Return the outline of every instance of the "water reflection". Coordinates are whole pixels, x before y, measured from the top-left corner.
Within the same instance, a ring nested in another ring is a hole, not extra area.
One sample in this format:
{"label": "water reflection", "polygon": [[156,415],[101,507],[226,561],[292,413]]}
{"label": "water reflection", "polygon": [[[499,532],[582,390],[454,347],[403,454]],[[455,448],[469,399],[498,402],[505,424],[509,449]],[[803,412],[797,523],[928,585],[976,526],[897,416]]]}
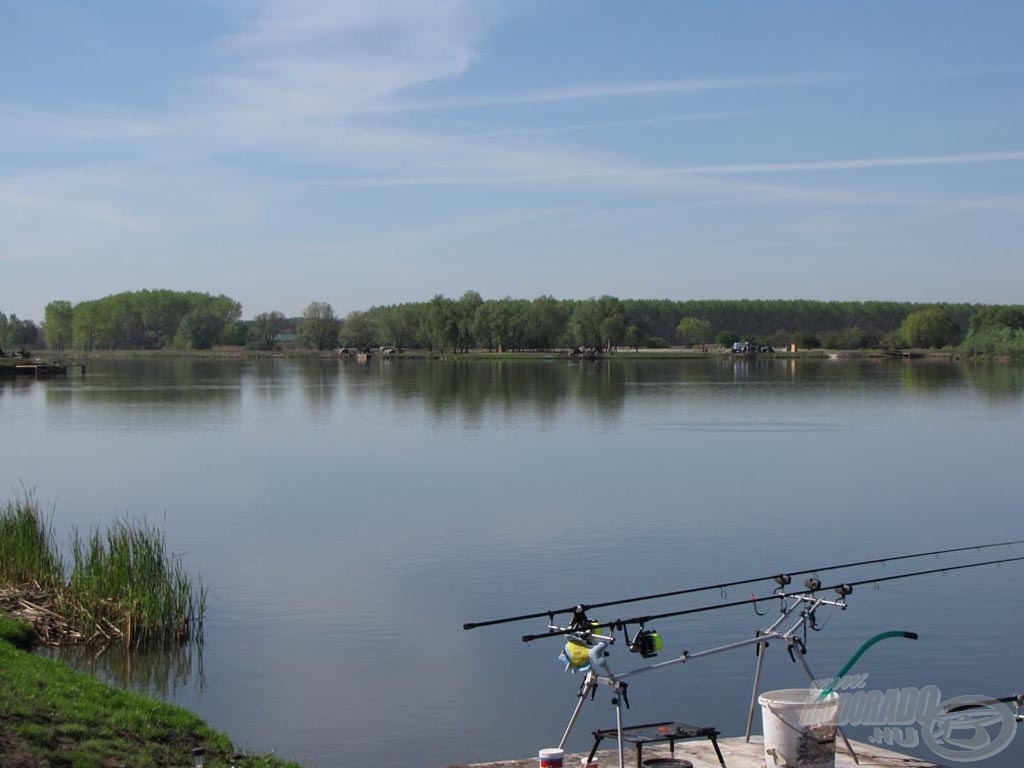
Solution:
{"label": "water reflection", "polygon": [[241,383],[246,369],[235,360],[145,359],[125,361],[98,361],[89,367],[85,378],[57,379],[43,383],[47,406],[56,420],[75,426],[117,430],[180,431],[216,429],[238,421],[241,401]]}
{"label": "water reflection", "polygon": [[398,400],[422,401],[440,417],[455,411],[470,423],[478,419],[490,407],[517,408],[527,404],[541,417],[553,415],[568,399],[595,406],[598,413],[612,413],[623,408],[629,388],[676,384],[819,384],[828,386],[899,382],[899,388],[935,392],[964,385],[995,399],[1024,396],[1024,367],[1010,364],[973,364],[944,360],[895,360],[880,357],[855,359],[744,357],[721,356],[704,359],[614,359],[574,362],[561,358],[527,361],[432,360],[376,358],[364,364],[349,360],[262,360],[251,362],[181,358],[94,362],[87,377],[39,381],[22,377],[0,379],[0,394],[28,394],[41,385],[48,403],[58,406],[72,402],[172,406],[234,406],[246,387],[260,400],[280,402],[297,379],[305,400],[315,414],[329,411],[340,391],[353,403],[382,389]]}
{"label": "water reflection", "polygon": [[79,400],[123,404],[230,402],[238,400],[240,384],[245,368],[236,361],[191,359],[167,359],[119,361],[92,365],[85,379],[72,378],[52,381],[55,386],[47,387],[47,398],[55,404],[73,397]]}
{"label": "water reflection", "polygon": [[973,389],[993,400],[1006,400],[1017,399],[1024,395],[1024,369],[1020,366],[996,364],[988,365],[966,365],[962,367],[964,378],[967,384]]}
{"label": "water reflection", "polygon": [[313,360],[300,363],[296,369],[304,397],[311,412],[315,415],[327,414],[336,395],[340,362],[332,360]]}
{"label": "water reflection", "polygon": [[31,393],[35,380],[28,377],[5,377],[0,378],[0,398],[6,394],[16,396],[23,396]]}
{"label": "water reflection", "polygon": [[286,396],[288,385],[294,377],[293,367],[287,362],[273,359],[257,363],[247,372],[246,381],[251,387],[257,398],[267,404],[279,403]]}
{"label": "water reflection", "polygon": [[[839,546],[841,560],[950,546],[970,526],[973,541],[1017,537],[1024,367],[881,359],[775,359],[753,358],[490,361],[420,360],[97,361],[84,379],[0,383],[0,424],[18,424],[19,442],[0,449],[0,484],[12,487],[21,479],[56,501],[62,521],[84,528],[108,521],[112,510],[165,511],[170,544],[217,594],[209,631],[203,660],[193,648],[147,657],[69,651],[75,662],[120,685],[140,688],[198,709],[243,744],[320,765],[372,760],[385,768],[409,762],[406,753],[379,751],[380,721],[401,722],[423,763],[445,766],[476,754],[480,760],[530,752],[555,722],[559,735],[577,686],[545,650],[520,648],[517,630],[466,635],[460,622],[604,595],[615,597],[771,570],[787,562],[808,563],[808,552]],[[893,661],[891,673],[963,692],[993,689],[1017,672],[1006,655],[979,665],[991,682],[948,662],[948,649],[967,641],[918,607],[938,596],[980,612],[972,621],[1000,624],[977,641],[978,652],[995,653],[992,638],[1019,634],[1019,613],[975,602],[1012,576],[992,570],[973,582],[926,583],[911,609],[881,602],[896,589],[871,596],[816,651],[823,667],[838,668],[866,633],[903,625],[935,640],[918,655]],[[704,706],[708,722],[735,734],[749,697],[749,666],[735,674],[726,660],[657,682],[645,680],[636,703],[652,721]],[[690,694],[709,686],[721,691],[710,702]],[[884,654],[873,658],[871,673],[884,680]],[[587,729],[606,725],[588,711]],[[471,747],[458,734],[478,734]]]}
{"label": "water reflection", "polygon": [[569,400],[595,404],[601,412],[622,408],[626,396],[627,366],[601,361],[570,363],[562,358],[538,361],[442,361],[386,360],[363,366],[345,366],[342,379],[351,398],[358,399],[366,390],[366,380],[372,380],[397,400],[423,402],[437,418],[445,419],[457,414],[468,427],[478,423],[490,409],[513,413],[528,405],[540,419],[551,418]]}
{"label": "water reflection", "polygon": [[81,671],[86,671],[115,686],[146,692],[167,699],[187,689],[205,691],[206,683],[202,644],[189,644],[160,651],[134,652],[116,644],[97,653],[96,647],[72,646],[56,649],[42,649],[39,654],[52,658],[58,659]]}

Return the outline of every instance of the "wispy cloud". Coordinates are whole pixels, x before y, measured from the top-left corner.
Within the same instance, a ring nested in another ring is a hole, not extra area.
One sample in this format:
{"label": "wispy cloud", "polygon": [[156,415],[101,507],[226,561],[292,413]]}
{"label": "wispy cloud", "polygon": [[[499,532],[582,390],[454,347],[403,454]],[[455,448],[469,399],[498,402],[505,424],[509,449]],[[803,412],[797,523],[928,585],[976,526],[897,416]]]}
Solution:
{"label": "wispy cloud", "polygon": [[17,105],[5,104],[0,106],[0,135],[9,141],[16,139],[36,139],[41,136],[77,141],[149,139],[168,135],[171,131],[168,125],[156,120],[141,118],[122,112],[99,107],[90,112],[71,113],[23,108]]}
{"label": "wispy cloud", "polygon": [[624,83],[595,83],[509,94],[424,100],[411,100],[380,105],[369,110],[387,112],[469,108],[499,106],[508,106],[671,93],[689,93],[728,90],[789,87],[801,85],[814,85],[838,80],[837,76],[819,73],[797,73],[799,74],[731,77],[704,77]]}
{"label": "wispy cloud", "polygon": [[479,176],[431,175],[424,176],[321,179],[310,183],[321,185],[360,186],[416,186],[458,184],[514,184],[596,180],[643,181],[688,177],[712,177],[721,175],[768,174],[863,170],[908,167],[995,163],[1012,163],[1024,161],[1024,151],[999,151],[940,155],[791,162],[700,165],[673,167],[649,167],[625,164],[615,166],[603,165],[580,165],[575,169],[551,170],[537,174],[511,174],[507,176],[483,175]]}
{"label": "wispy cloud", "polygon": [[[482,55],[497,55],[483,46],[489,31],[517,8],[481,0],[346,0],[262,0],[257,5],[229,2],[235,27],[194,60],[188,73],[178,72],[172,90],[134,103],[112,88],[109,103],[69,109],[40,100],[0,104],[0,158],[16,177],[0,178],[0,255],[58,253],[102,254],[118,246],[131,253],[163,249],[169,259],[204,258],[220,246],[247,256],[266,232],[283,242],[330,247],[363,230],[332,214],[353,199],[377,215],[391,188],[421,189],[429,212],[389,207],[389,232],[365,236],[405,255],[438,252],[448,241],[469,251],[496,230],[512,243],[571,221],[584,239],[588,214],[607,221],[606,211],[636,210],[648,203],[733,209],[761,205],[782,219],[827,214],[829,206],[860,222],[870,216],[855,208],[921,209],[927,215],[949,211],[1024,213],[1024,201],[1009,186],[1024,156],[1009,140],[1003,150],[887,155],[884,142],[854,158],[835,148],[823,159],[788,160],[777,152],[781,119],[769,120],[742,133],[728,129],[721,144],[710,130],[695,138],[691,157],[725,161],[680,164],[683,143],[622,142],[599,131],[704,120],[740,119],[754,112],[720,111],[697,96],[727,93],[734,102],[768,94],[781,110],[813,111],[838,86],[858,76],[816,71],[813,59],[773,74],[687,77],[678,70],[670,78],[612,82],[615,73],[597,73],[591,81],[536,89],[510,78],[465,77]],[[989,189],[977,177],[971,195],[952,186],[921,190],[919,169],[974,165],[998,170]],[[643,239],[661,226],[673,230],[678,217],[668,213],[639,228],[633,213],[622,219],[622,238]],[[563,125],[552,124],[538,105],[565,105]],[[803,123],[792,121],[790,146],[800,146]],[[659,114],[643,111],[658,95],[695,98],[658,99]],[[744,160],[763,158],[764,162],[729,162],[740,141]],[[348,194],[348,190],[379,188],[382,194]],[[451,195],[433,194],[432,187],[451,187]],[[674,230],[661,241],[675,248]],[[842,148],[842,134],[830,144]]]}
{"label": "wispy cloud", "polygon": [[559,134],[611,128],[628,127],[697,121],[746,116],[752,113],[744,111],[726,111],[669,115],[635,119],[572,124],[549,127],[531,127],[476,131],[466,134],[467,138],[490,138],[506,136]]}
{"label": "wispy cloud", "polygon": [[992,151],[943,155],[888,157],[799,162],[727,164],[694,166],[672,169],[670,173],[712,175],[811,172],[930,166],[1015,162],[1024,161],[1024,151]]}
{"label": "wispy cloud", "polygon": [[263,4],[259,13],[247,21],[239,32],[226,37],[219,43],[225,57],[225,70],[205,78],[221,106],[217,117],[237,116],[246,121],[338,119],[364,113],[382,100],[411,87],[463,73],[473,60],[476,41],[490,24],[484,11],[460,0],[411,0],[405,3],[288,1],[275,0]]}

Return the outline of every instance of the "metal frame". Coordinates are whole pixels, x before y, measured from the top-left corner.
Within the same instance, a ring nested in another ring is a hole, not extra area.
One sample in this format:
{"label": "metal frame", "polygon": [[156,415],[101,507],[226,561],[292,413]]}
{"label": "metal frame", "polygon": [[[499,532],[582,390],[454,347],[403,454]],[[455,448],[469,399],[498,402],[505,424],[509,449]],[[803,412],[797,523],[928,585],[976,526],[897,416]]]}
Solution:
{"label": "metal frame", "polygon": [[[625,768],[621,705],[628,704],[626,679],[647,672],[678,664],[683,664],[723,652],[750,646],[757,646],[757,660],[745,738],[749,741],[766,648],[770,640],[784,641],[794,659],[799,659],[810,680],[815,679],[805,659],[806,647],[800,636],[809,626],[813,628],[815,611],[823,605],[846,610],[845,594],[837,600],[830,600],[811,594],[780,595],[780,616],[765,629],[758,630],[755,637],[726,644],[695,652],[684,651],[675,658],[641,667],[616,675],[611,670],[608,664],[608,646],[614,642],[614,636],[579,631],[578,638],[584,641],[598,641],[590,649],[590,667],[579,690],[577,703],[565,729],[558,746],[564,749],[588,698],[593,700],[599,686],[610,687],[614,693],[611,702],[615,707],[619,768]],[[797,620],[787,629],[779,629],[796,612]],[[844,742],[858,764],[858,759],[844,733]],[[563,628],[552,626],[551,630],[565,632]],[[799,653],[792,653],[795,647]]]}

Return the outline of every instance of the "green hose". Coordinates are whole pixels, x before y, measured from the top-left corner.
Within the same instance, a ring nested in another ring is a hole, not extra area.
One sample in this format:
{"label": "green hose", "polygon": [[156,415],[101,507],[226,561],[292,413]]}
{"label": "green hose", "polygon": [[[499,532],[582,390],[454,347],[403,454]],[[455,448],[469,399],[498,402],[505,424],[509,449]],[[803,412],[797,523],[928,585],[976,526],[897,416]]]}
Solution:
{"label": "green hose", "polygon": [[905,638],[914,640],[918,640],[918,634],[913,632],[903,631],[887,631],[874,636],[860,646],[856,652],[847,662],[832,680],[832,684],[821,693],[820,698],[823,699],[833,692],[833,688],[853,666],[868,649],[879,641],[889,638]]}

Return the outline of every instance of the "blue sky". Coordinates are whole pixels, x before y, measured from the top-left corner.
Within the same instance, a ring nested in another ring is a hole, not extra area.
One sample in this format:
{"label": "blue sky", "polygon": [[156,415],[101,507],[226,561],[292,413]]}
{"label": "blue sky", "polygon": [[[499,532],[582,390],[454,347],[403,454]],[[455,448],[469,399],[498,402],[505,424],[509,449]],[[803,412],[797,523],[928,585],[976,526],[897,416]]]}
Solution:
{"label": "blue sky", "polygon": [[1017,2],[787,2],[419,1],[337,0],[63,2],[0,1],[0,311],[39,320],[50,299],[78,301],[141,288],[192,289],[229,294],[243,303],[245,317],[273,309],[296,315],[311,301],[330,301],[339,314],[377,304],[478,290],[485,296],[625,297],[875,299],[1024,302],[1024,4]]}

